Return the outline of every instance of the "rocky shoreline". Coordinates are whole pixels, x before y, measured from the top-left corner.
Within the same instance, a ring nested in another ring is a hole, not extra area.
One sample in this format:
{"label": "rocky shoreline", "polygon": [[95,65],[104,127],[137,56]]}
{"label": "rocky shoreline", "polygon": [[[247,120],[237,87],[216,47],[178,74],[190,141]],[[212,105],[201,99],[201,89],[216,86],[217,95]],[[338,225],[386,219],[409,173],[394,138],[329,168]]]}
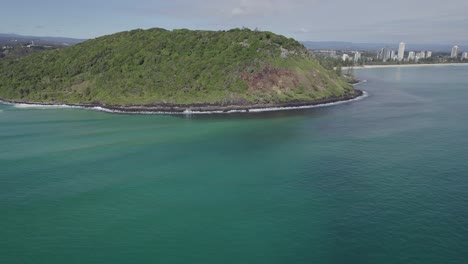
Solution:
{"label": "rocky shoreline", "polygon": [[333,97],[309,102],[303,101],[298,101],[285,103],[273,104],[238,105],[203,104],[181,105],[174,104],[152,105],[146,105],[136,106],[138,105],[125,106],[98,104],[70,104],[57,102],[49,103],[40,102],[20,101],[0,99],[0,102],[11,104],[18,104],[44,106],[62,106],[83,108],[87,108],[109,112],[120,113],[138,114],[151,113],[183,114],[184,113],[218,113],[241,112],[259,112],[263,110],[265,111],[269,109],[278,110],[284,110],[298,108],[304,108],[327,104],[349,101],[360,97],[364,95],[363,91],[355,89],[353,93],[338,97]]}

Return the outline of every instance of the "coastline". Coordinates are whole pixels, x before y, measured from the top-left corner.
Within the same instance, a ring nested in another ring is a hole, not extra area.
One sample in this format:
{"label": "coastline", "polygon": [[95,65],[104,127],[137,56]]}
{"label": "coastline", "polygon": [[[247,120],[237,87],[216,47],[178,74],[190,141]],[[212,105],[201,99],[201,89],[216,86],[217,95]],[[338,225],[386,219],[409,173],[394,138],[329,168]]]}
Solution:
{"label": "coastline", "polygon": [[435,66],[433,67],[440,66],[468,66],[468,63],[439,63],[437,64],[404,64],[384,65],[366,65],[362,66],[346,67],[342,67],[342,70],[357,69],[364,69],[383,68],[394,68],[403,67],[401,68],[408,67],[426,67]]}
{"label": "coastline", "polygon": [[14,105],[21,108],[34,107],[69,108],[87,109],[104,112],[126,114],[211,114],[234,113],[248,113],[304,109],[327,106],[346,103],[362,99],[367,97],[367,93],[361,90],[355,89],[354,93],[338,97],[327,98],[309,102],[294,102],[274,104],[240,105],[230,105],[226,106],[213,104],[176,105],[153,105],[131,106],[118,106],[95,104],[77,104],[51,103],[19,101],[0,99],[0,103]]}

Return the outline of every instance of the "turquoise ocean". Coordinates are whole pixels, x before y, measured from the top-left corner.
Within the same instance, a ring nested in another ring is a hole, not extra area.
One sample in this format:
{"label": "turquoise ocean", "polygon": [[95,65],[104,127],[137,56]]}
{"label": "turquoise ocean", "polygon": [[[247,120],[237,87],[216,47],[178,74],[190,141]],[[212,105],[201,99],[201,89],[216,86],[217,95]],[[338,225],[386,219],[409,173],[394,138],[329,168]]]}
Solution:
{"label": "turquoise ocean", "polygon": [[468,66],[444,66],[355,70],[356,76],[366,82],[356,86],[370,94],[366,99],[334,106],[301,110],[248,114],[208,115],[135,115],[113,114],[81,109],[26,107],[0,104],[0,263],[315,263],[390,263],[468,263]]}

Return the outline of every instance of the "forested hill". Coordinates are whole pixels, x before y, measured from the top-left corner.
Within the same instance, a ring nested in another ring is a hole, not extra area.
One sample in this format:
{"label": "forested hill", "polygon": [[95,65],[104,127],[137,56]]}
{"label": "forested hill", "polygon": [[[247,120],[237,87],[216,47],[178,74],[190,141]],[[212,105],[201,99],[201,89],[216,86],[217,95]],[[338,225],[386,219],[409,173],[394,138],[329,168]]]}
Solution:
{"label": "forested hill", "polygon": [[192,31],[183,29],[170,31],[157,28],[146,30],[136,30],[104,36],[69,47],[30,55],[17,60],[0,61],[0,98],[17,101],[75,103],[113,105],[204,104],[235,105],[245,105],[299,101],[305,102],[342,96],[354,92],[353,88],[332,71],[327,71],[309,56],[303,45],[294,40],[268,32],[259,32],[246,29],[235,29],[227,31]]}

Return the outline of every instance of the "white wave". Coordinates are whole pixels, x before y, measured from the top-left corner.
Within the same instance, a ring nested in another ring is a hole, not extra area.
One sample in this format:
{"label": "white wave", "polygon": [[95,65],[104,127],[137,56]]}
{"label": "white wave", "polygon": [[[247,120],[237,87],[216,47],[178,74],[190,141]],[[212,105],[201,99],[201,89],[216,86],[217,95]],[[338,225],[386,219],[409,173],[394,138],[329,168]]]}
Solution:
{"label": "white wave", "polygon": [[[367,92],[364,90],[362,95],[353,99],[342,101],[313,105],[298,106],[284,107],[257,108],[253,108],[248,110],[213,111],[195,111],[187,109],[183,112],[159,112],[145,111],[131,112],[135,114],[163,114],[180,115],[203,114],[219,114],[242,113],[252,113],[269,112],[289,110],[304,109],[310,109],[315,108],[332,106],[337,105],[344,104],[361,100],[369,96]],[[127,114],[130,112],[125,111],[116,110],[108,109],[100,107],[94,107],[95,110],[113,113],[120,113]]]}
{"label": "white wave", "polygon": [[91,107],[68,105],[64,104],[54,105],[27,104],[21,103],[13,103],[2,101],[0,103],[12,105],[17,108],[44,109],[58,109],[62,108],[83,109],[88,109],[96,111],[109,113],[128,114],[154,114],[177,115],[207,114],[218,114],[241,113],[251,113],[268,112],[289,110],[304,109],[308,109],[332,106],[337,105],[344,104],[352,102],[361,100],[368,97],[368,93],[364,90],[362,95],[353,99],[342,101],[321,104],[313,105],[296,106],[280,107],[258,108],[252,108],[248,110],[240,109],[242,110],[235,110],[223,111],[219,110],[215,111],[199,111],[188,109],[182,112],[156,111],[127,111],[110,109],[103,107],[98,106],[96,107]]}
{"label": "white wave", "polygon": [[353,84],[353,86],[357,86],[364,83],[367,83],[367,80],[361,80],[363,81],[359,81],[358,83]]}
{"label": "white wave", "polygon": [[12,103],[13,107],[18,108],[22,108],[41,109],[51,109],[70,108],[77,108],[75,109],[85,108],[85,107],[69,105],[62,104],[56,105],[50,105],[32,104],[28,104],[20,103],[16,104]]}
{"label": "white wave", "polygon": [[363,95],[360,96],[350,100],[328,103],[313,105],[298,106],[292,107],[277,107],[267,108],[251,109],[248,111],[253,112],[260,112],[279,111],[285,110],[304,109],[309,109],[314,108],[325,107],[343,104],[361,100],[367,97],[368,97],[368,93],[364,91],[363,90]]}

